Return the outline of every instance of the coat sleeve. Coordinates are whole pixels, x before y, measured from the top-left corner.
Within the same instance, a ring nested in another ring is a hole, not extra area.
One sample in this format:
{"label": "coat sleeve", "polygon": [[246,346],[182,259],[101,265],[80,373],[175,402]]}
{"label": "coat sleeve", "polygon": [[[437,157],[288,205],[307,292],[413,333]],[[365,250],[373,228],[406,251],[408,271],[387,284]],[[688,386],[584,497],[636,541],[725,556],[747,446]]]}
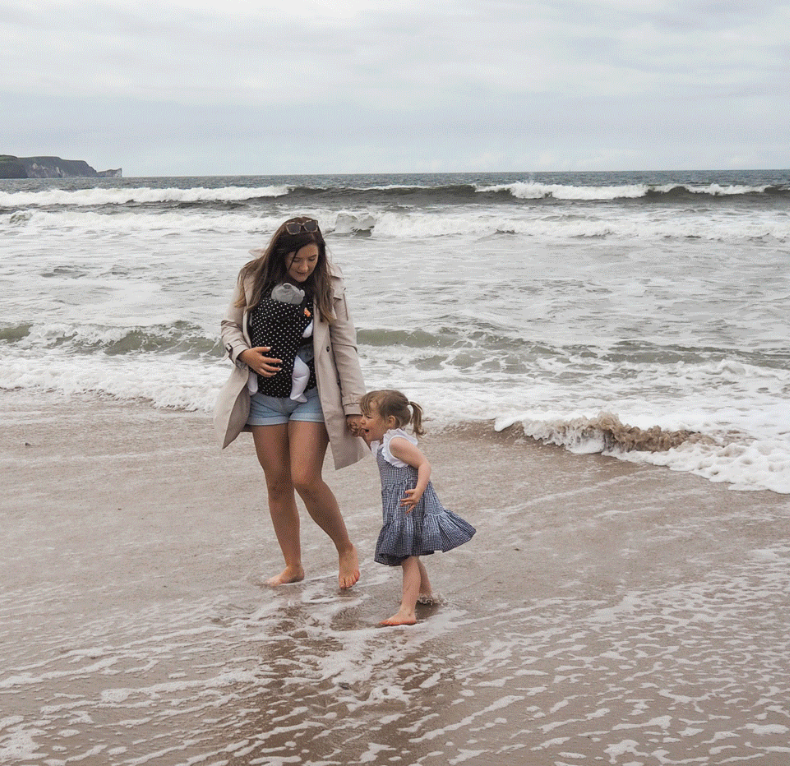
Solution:
{"label": "coat sleeve", "polygon": [[358,355],[356,332],[348,307],[344,289],[341,287],[335,291],[334,304],[335,320],[330,326],[330,336],[333,355],[338,375],[338,381],[341,392],[341,402],[345,415],[360,415],[359,402],[365,392],[365,386]]}
{"label": "coat sleeve", "polygon": [[241,296],[243,287],[240,280],[238,280],[229,306],[224,317],[221,321],[221,338],[223,346],[231,361],[238,365],[245,364],[238,359],[239,354],[250,347],[244,332],[244,309],[236,305]]}
{"label": "coat sleeve", "polygon": [[220,392],[214,410],[214,426],[220,445],[224,448],[234,440],[246,427],[250,406],[250,397],[247,385],[250,372],[248,366],[238,358],[239,353],[250,346],[244,330],[244,310],[234,305],[241,293],[242,285],[238,284],[221,326],[221,340],[228,355],[234,364],[230,377]]}

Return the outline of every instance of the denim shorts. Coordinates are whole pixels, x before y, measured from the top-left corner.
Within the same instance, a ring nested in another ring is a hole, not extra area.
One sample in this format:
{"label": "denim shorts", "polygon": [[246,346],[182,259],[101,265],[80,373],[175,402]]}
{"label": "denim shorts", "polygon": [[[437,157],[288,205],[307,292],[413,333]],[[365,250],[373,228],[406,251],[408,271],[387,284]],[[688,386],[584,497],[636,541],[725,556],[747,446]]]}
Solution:
{"label": "denim shorts", "polygon": [[250,412],[247,421],[247,426],[256,426],[286,424],[290,421],[297,421],[323,423],[324,419],[317,388],[315,387],[304,392],[307,402],[300,402],[286,398],[273,397],[258,393],[252,394]]}

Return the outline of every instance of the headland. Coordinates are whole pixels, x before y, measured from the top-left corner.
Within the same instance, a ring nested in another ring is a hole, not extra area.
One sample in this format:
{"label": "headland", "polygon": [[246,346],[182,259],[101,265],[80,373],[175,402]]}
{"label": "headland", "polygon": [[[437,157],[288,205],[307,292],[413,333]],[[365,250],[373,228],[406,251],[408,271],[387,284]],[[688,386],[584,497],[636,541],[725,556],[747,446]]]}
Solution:
{"label": "headland", "polygon": [[96,170],[83,160],[68,160],[53,156],[20,157],[0,154],[0,179],[54,178],[77,177],[122,177],[122,168],[99,171]]}

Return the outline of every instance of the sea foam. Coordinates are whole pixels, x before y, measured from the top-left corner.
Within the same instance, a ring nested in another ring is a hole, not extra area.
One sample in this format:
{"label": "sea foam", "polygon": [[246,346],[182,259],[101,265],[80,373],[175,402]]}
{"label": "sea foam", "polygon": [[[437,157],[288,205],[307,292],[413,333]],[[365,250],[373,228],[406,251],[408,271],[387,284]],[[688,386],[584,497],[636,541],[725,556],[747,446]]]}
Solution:
{"label": "sea foam", "polygon": [[104,187],[70,190],[60,189],[51,189],[40,191],[0,191],[0,207],[10,208],[63,206],[68,207],[92,207],[121,206],[133,204],[219,202],[245,201],[260,198],[270,198],[288,195],[289,187],[284,185],[260,187],[233,186],[218,188],[193,187],[187,188],[153,188],[142,186],[131,186],[118,188]]}
{"label": "sea foam", "polygon": [[[425,406],[430,423],[443,427],[461,423],[527,423],[532,438],[552,440],[570,450],[617,454],[621,459],[652,461],[738,486],[786,491],[789,418],[787,243],[790,229],[784,198],[789,184],[781,172],[680,173],[676,174],[503,174],[484,176],[417,176],[172,179],[47,180],[0,184],[0,229],[5,251],[0,271],[5,299],[0,335],[0,388],[36,395],[112,397],[208,414],[231,368],[220,349],[219,328],[239,269],[287,216],[305,213],[320,219],[333,261],[343,270],[367,387],[398,387]],[[600,420],[608,412],[620,424]]]}

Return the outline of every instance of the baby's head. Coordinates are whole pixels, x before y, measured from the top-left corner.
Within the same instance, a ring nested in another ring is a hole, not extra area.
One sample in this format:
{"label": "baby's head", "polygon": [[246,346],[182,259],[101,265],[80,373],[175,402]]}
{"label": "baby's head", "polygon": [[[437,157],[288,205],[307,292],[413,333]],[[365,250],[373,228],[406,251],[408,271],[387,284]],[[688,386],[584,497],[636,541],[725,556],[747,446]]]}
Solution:
{"label": "baby's head", "polygon": [[373,418],[377,416],[385,420],[392,418],[399,429],[411,424],[414,435],[420,436],[424,434],[422,427],[422,410],[419,405],[410,401],[402,392],[395,390],[374,390],[365,394],[360,401],[360,408],[364,416],[368,418]]}

